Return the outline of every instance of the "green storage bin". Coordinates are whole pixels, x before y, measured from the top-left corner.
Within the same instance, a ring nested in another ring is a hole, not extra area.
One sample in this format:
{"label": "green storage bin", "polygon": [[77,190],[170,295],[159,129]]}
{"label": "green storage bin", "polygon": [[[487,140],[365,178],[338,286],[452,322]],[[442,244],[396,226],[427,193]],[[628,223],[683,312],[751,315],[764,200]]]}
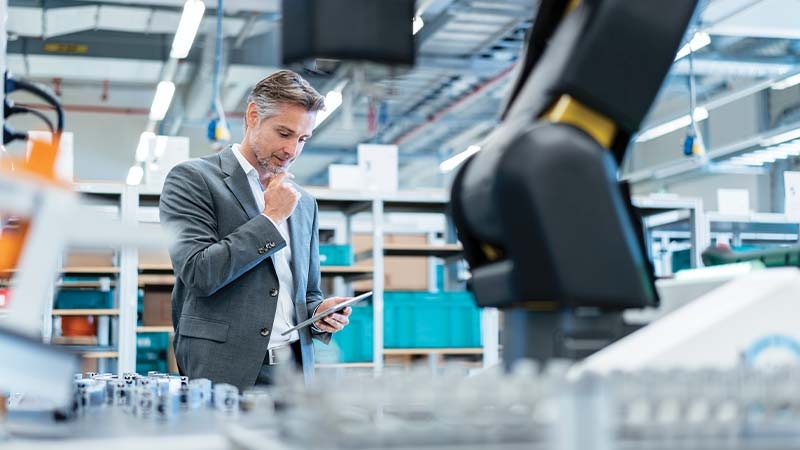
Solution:
{"label": "green storage bin", "polygon": [[137,334],[137,355],[139,351],[166,351],[169,345],[169,333],[165,332],[144,332]]}
{"label": "green storage bin", "polygon": [[741,251],[735,251],[714,247],[710,247],[703,251],[702,256],[703,262],[705,266],[711,266],[736,263],[757,261],[761,263],[766,267],[800,267],[800,246],[796,245],[787,247],[776,247],[772,248]]}
{"label": "green storage bin", "polygon": [[414,292],[384,292],[384,348],[473,348],[481,346],[481,321],[480,309],[476,306],[473,296],[467,292],[446,292],[436,293]]}
{"label": "green storage bin", "polygon": [[136,358],[137,362],[159,361],[163,360],[166,361],[167,355],[167,350],[161,350],[158,351],[154,350],[150,350],[137,348],[137,353]]}
{"label": "green storage bin", "polygon": [[56,293],[56,297],[54,305],[56,309],[107,309],[113,307],[113,291],[102,291],[95,289],[66,289],[61,289]]}
{"label": "green storage bin", "polygon": [[144,292],[141,288],[137,290],[137,326],[143,326],[143,304]]}
{"label": "green storage bin", "polygon": [[349,266],[353,264],[353,253],[350,245],[320,244],[319,249],[319,260],[321,266]]}
{"label": "green storage bin", "polygon": [[327,345],[315,341],[317,361],[321,363],[330,363],[339,362],[344,363],[371,362],[373,358],[373,309],[371,305],[363,305],[361,306],[353,306],[349,325],[343,330],[333,334],[331,343]]}
{"label": "green storage bin", "polygon": [[436,287],[439,292],[443,292],[445,289],[446,269],[443,264],[436,264],[435,268],[436,274]]}
{"label": "green storage bin", "polygon": [[368,362],[373,360],[373,309],[371,305],[364,306],[353,306],[349,325],[343,330],[334,334],[333,339],[338,346],[340,351],[340,362]]}
{"label": "green storage bin", "polygon": [[672,252],[671,267],[672,273],[675,273],[681,270],[690,269],[692,264],[691,257],[691,249],[683,249]]}

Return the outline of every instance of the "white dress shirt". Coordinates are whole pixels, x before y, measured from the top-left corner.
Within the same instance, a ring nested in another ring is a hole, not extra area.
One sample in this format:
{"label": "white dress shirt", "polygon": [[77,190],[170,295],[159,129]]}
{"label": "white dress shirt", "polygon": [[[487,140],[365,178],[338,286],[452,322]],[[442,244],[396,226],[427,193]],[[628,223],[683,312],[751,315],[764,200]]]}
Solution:
{"label": "white dress shirt", "polygon": [[[268,217],[275,225],[286,242],[286,246],[273,254],[272,258],[279,282],[279,288],[278,301],[270,339],[268,347],[273,348],[283,346],[299,339],[299,334],[296,330],[286,336],[280,335],[297,324],[295,308],[293,301],[294,296],[293,277],[291,270],[291,254],[289,230],[287,221],[277,224]],[[263,188],[256,169],[247,161],[241,153],[239,144],[232,144],[232,151],[246,175],[253,195],[260,211],[263,211],[265,204],[263,193]],[[266,301],[272,301],[271,297],[265,292]]]}

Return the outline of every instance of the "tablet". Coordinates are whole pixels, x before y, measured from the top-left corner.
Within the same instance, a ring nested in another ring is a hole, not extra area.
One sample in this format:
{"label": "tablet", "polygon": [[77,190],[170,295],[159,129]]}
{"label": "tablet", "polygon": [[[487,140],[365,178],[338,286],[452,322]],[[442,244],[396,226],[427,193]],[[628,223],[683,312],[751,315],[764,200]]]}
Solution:
{"label": "tablet", "polygon": [[292,332],[301,328],[312,325],[314,323],[334,313],[342,310],[347,307],[366,299],[374,293],[370,291],[350,299],[324,311],[300,323],[281,334],[283,336],[287,335]]}

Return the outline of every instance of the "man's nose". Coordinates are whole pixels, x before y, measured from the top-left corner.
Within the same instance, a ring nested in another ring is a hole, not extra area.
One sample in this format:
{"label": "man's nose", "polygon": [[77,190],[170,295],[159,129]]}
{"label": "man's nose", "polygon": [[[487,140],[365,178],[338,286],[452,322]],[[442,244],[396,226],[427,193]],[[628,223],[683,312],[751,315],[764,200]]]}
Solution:
{"label": "man's nose", "polygon": [[297,155],[302,144],[298,143],[293,145],[290,144],[285,147],[284,146],[283,153],[284,151],[284,156],[288,158],[293,158]]}

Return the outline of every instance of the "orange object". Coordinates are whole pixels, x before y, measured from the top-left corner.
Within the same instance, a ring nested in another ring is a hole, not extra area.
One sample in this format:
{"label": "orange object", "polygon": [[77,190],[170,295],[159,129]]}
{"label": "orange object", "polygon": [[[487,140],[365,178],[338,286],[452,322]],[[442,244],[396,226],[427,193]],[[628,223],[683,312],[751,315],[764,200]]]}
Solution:
{"label": "orange object", "polygon": [[97,334],[97,324],[94,316],[62,316],[61,320],[62,336],[93,336]]}
{"label": "orange object", "polygon": [[[58,153],[60,141],[60,134],[54,134],[51,143],[34,140],[28,159],[23,162],[4,161],[0,166],[0,170],[12,170],[23,175],[31,175],[43,183],[65,186],[69,186],[55,178],[55,164]],[[17,267],[29,228],[29,222],[26,218],[16,222],[16,226],[3,229],[0,235],[0,272],[13,270]]]}
{"label": "orange object", "polygon": [[0,235],[0,271],[4,272],[14,270],[18,263],[29,227],[29,222],[27,220],[18,222],[16,226],[5,227]]}
{"label": "orange object", "polygon": [[10,301],[10,289],[8,288],[0,288],[0,308],[4,308],[8,306]]}

